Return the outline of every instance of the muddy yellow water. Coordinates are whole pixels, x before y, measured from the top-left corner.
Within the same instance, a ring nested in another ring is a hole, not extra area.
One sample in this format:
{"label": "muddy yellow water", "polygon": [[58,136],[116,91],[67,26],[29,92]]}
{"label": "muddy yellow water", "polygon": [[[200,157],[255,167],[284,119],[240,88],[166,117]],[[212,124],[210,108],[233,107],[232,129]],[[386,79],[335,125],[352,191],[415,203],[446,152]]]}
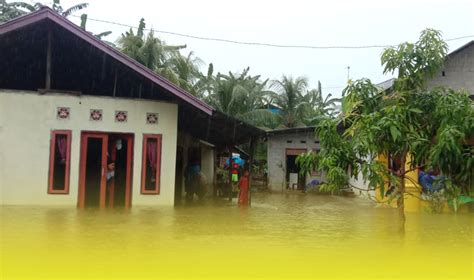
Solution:
{"label": "muddy yellow water", "polygon": [[174,279],[185,278],[218,279],[299,279],[303,278],[336,279],[473,279],[473,214],[407,214],[406,235],[398,235],[397,210],[377,206],[363,199],[293,194],[258,194],[253,197],[251,209],[244,209],[225,203],[210,203],[185,207],[134,207],[129,210],[79,210],[72,207],[30,207],[10,206],[1,208],[1,279],[15,278],[76,279],[96,278],[103,279],[134,278]]}

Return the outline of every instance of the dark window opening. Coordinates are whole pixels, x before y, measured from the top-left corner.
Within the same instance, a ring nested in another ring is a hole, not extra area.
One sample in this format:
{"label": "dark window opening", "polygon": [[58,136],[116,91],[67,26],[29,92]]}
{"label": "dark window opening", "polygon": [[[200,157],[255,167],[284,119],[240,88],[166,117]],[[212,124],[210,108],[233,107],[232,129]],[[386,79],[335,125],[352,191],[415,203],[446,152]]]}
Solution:
{"label": "dark window opening", "polygon": [[49,179],[48,194],[69,194],[69,181],[70,159],[71,131],[53,131],[51,136],[50,157]]}
{"label": "dark window opening", "polygon": [[154,135],[148,134],[144,135],[143,148],[142,175],[141,194],[160,194],[160,180],[161,158],[161,135]]}

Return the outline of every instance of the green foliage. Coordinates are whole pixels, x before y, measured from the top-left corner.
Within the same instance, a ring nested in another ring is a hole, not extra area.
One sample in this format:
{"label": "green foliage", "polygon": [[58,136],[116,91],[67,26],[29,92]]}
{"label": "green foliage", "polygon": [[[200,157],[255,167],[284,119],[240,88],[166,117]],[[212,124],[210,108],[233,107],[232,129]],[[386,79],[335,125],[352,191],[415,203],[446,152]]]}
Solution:
{"label": "green foliage", "polygon": [[35,6],[27,3],[25,2],[11,2],[9,3],[5,0],[0,0],[0,24],[13,19],[20,16],[25,15],[30,12],[36,10]]}
{"label": "green foliage", "polygon": [[253,77],[249,73],[249,68],[244,69],[241,73],[236,74],[229,72],[228,75],[218,73],[213,79],[209,76],[212,72],[211,64],[204,85],[208,93],[204,98],[205,101],[217,109],[225,113],[257,126],[268,128],[273,128],[278,125],[278,118],[266,108],[267,96],[271,93],[265,88],[269,80],[261,81],[259,75]]}
{"label": "green foliage", "polygon": [[181,55],[179,51],[187,46],[172,46],[168,45],[163,41],[156,37],[152,29],[146,36],[145,34],[146,23],[144,19],[142,18],[139,23],[136,33],[131,29],[123,34],[117,41],[117,43],[121,51],[153,71],[162,75],[175,84],[196,95],[197,91],[194,86],[197,80],[200,76],[199,67],[202,61],[191,52],[186,56]]}
{"label": "green foliage", "polygon": [[405,43],[401,44],[396,47],[389,48],[384,51],[381,57],[381,61],[384,66],[384,73],[391,73],[398,72],[398,78],[395,84],[395,90],[402,91],[408,91],[424,88],[425,77],[430,77],[436,73],[444,63],[444,59],[448,49],[447,45],[441,38],[441,32],[431,29],[427,29],[421,32],[420,38],[415,44],[411,43]]}
{"label": "green foliage", "polygon": [[446,44],[441,40],[439,31],[429,29],[422,32],[419,41],[414,44],[404,43],[395,48],[386,49],[382,55],[382,62],[385,72],[399,71],[392,90],[382,92],[368,80],[364,79],[349,83],[343,92],[342,113],[338,118],[322,120],[318,125],[316,131],[321,143],[321,152],[317,155],[302,155],[297,161],[306,173],[315,169],[327,173],[327,190],[341,189],[347,184],[348,176],[356,177],[360,173],[372,189],[379,188],[383,197],[386,183],[397,187],[396,196],[403,200],[404,182],[409,171],[402,165],[401,170],[395,172],[388,169],[387,165],[377,160],[378,154],[402,159],[402,164],[407,158],[413,170],[419,167],[439,170],[447,179],[446,194],[453,205],[457,205],[460,195],[468,193],[468,181],[473,169],[473,148],[465,145],[465,141],[474,135],[474,107],[466,92],[443,88],[429,90],[425,89],[425,79],[437,72],[442,65],[446,51]]}
{"label": "green foliage", "polygon": [[290,76],[283,76],[281,80],[272,81],[271,87],[276,91],[272,96],[272,103],[281,109],[280,117],[281,115],[283,126],[290,127],[305,126],[303,122],[307,101],[304,97],[308,84],[307,78],[301,77],[294,79]]}

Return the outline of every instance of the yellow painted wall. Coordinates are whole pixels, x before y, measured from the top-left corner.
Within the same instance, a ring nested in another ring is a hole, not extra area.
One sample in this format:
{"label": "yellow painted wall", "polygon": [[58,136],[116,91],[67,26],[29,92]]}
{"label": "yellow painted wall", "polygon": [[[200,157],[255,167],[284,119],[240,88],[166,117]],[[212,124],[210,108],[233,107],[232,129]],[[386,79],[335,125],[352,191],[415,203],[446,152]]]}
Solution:
{"label": "yellow painted wall", "polygon": [[[407,179],[405,181],[405,186],[406,192],[420,197],[420,185],[413,183],[418,181],[418,170],[413,170],[415,171],[408,172],[407,175],[411,180]],[[422,206],[422,201],[416,197],[410,196],[405,196],[405,212],[417,212],[421,210],[425,206]],[[388,198],[384,197],[382,200],[380,189],[377,189],[376,194],[376,199],[381,202],[386,202]],[[387,157],[384,155],[379,155],[379,161],[386,163],[388,163]],[[408,155],[405,165],[405,169],[408,170],[410,169],[410,158]],[[391,206],[396,207],[396,200],[393,200],[390,204]],[[385,191],[389,190],[388,189],[388,184],[385,185]]]}
{"label": "yellow painted wall", "polygon": [[[430,211],[430,201],[419,199],[421,196],[421,185],[413,183],[418,181],[418,170],[414,170],[406,174],[412,180],[406,179],[405,184],[406,192],[415,195],[413,196],[409,195],[405,195],[405,212],[415,212]],[[376,200],[380,202],[387,202],[387,197],[382,198],[380,193],[380,189],[376,189]],[[468,206],[466,205],[461,205],[457,212],[468,212]],[[443,208],[443,212],[453,212],[446,202]],[[387,158],[383,155],[379,155],[378,159],[383,162],[388,163]],[[406,170],[410,170],[410,158],[408,155],[406,162]],[[392,200],[389,206],[397,207],[396,200]],[[385,184],[385,191],[387,191],[389,185]]]}
{"label": "yellow painted wall", "polygon": [[[172,205],[174,201],[174,189],[175,167],[177,135],[177,105],[170,103],[132,99],[85,96],[74,96],[62,94],[52,94],[40,95],[35,92],[0,90],[0,172],[1,204],[19,204],[76,205],[78,197],[78,181],[81,131],[97,131],[130,133],[134,134],[134,150],[132,196],[132,205]],[[68,195],[47,194],[50,136],[51,130],[66,129],[72,131],[70,179],[70,191]],[[142,137],[144,133],[162,134],[161,191],[159,195],[140,195],[140,189],[142,154]],[[69,120],[57,120],[56,115],[57,107],[70,107],[71,112]],[[89,120],[90,109],[103,109],[103,120],[99,122],[93,122]],[[124,123],[116,123],[114,115],[116,110],[123,110],[128,111],[128,121]],[[159,125],[146,124],[146,112],[159,113]]]}

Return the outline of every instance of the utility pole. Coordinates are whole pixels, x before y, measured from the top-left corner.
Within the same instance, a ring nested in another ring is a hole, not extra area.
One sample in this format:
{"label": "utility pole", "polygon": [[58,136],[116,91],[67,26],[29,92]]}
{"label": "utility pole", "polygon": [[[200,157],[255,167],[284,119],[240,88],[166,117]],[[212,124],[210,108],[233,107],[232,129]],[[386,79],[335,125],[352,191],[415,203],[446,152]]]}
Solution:
{"label": "utility pole", "polygon": [[350,71],[350,66],[347,66],[347,80],[349,83],[350,77],[349,79],[350,75],[349,77]]}

